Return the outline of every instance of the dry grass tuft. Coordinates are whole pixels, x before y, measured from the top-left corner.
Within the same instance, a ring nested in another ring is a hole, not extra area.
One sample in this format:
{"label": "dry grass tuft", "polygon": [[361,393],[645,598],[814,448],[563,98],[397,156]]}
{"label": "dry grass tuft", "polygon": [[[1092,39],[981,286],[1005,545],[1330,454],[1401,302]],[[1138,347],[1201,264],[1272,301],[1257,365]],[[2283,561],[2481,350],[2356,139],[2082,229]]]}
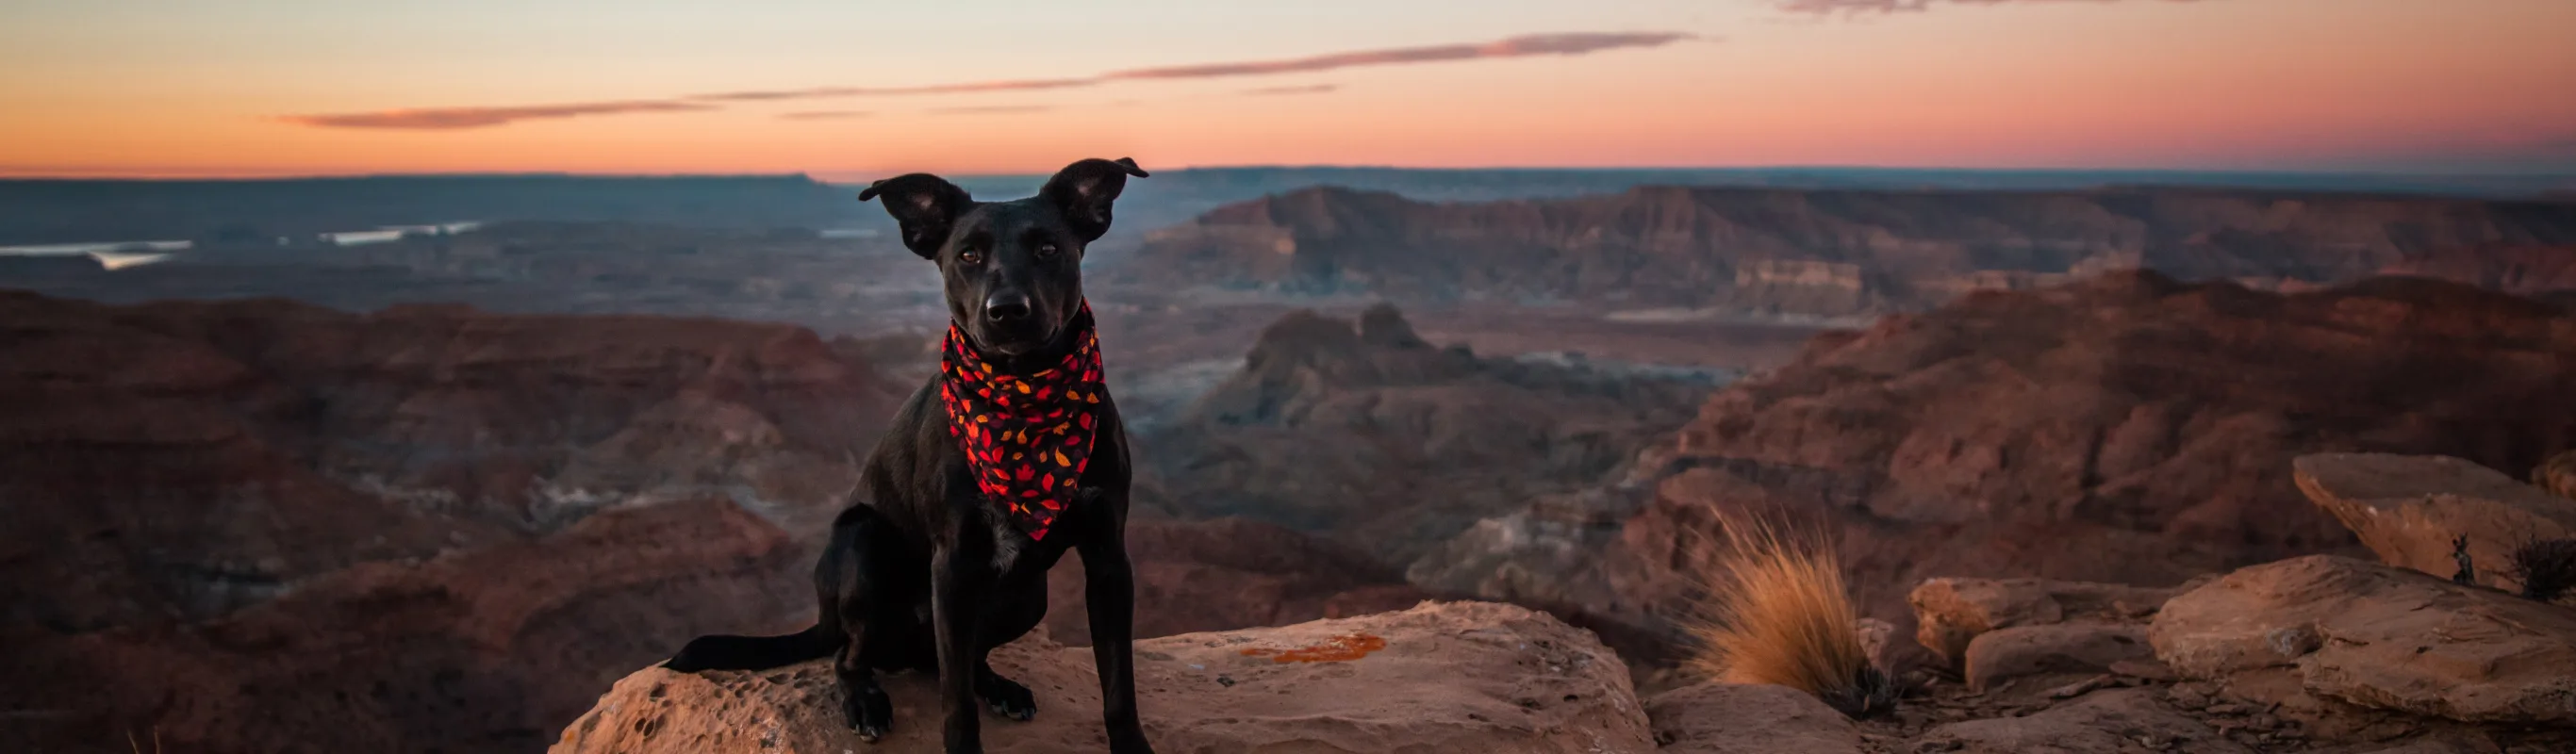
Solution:
{"label": "dry grass tuft", "polygon": [[1686,627],[1699,646],[1687,664],[1707,677],[1729,683],[1783,685],[1809,692],[1852,717],[1869,717],[1893,709],[1897,694],[1896,686],[1872,662],[1856,633],[1857,611],[1848,596],[1843,570],[1829,540],[1820,534],[1795,532],[1767,521],[1733,518],[1720,521],[1725,541],[1708,543],[1725,548],[1701,575],[1703,598]]}

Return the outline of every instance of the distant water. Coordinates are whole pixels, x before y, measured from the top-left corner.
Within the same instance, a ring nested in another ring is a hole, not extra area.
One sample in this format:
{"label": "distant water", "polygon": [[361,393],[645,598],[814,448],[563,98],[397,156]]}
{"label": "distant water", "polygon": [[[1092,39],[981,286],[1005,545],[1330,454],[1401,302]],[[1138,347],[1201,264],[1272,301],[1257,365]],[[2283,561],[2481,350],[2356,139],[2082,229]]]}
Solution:
{"label": "distant water", "polygon": [[[179,252],[194,249],[194,242],[187,240],[153,240],[7,246],[0,246],[0,256],[63,256],[86,255],[97,259],[104,268],[112,271],[164,261]],[[433,224],[381,226],[372,230],[318,233],[314,238],[336,246],[356,246],[396,241],[409,233],[442,233],[452,235],[474,231],[485,225],[480,220]],[[288,245],[293,239],[279,237],[278,245]]]}

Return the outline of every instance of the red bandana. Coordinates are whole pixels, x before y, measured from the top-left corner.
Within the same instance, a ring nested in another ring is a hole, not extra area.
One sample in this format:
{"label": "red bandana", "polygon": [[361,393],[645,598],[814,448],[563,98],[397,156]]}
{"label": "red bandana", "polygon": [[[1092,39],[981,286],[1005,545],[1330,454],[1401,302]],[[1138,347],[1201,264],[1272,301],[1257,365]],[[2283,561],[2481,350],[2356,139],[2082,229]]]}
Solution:
{"label": "red bandana", "polygon": [[1057,365],[1030,375],[1000,374],[973,352],[960,330],[953,322],[944,341],[940,395],[948,416],[950,433],[959,441],[982,493],[1008,512],[1016,525],[1037,541],[1075,495],[1095,443],[1097,407],[1105,393],[1101,361],[1091,313],[1086,301],[1072,320],[1077,347]]}

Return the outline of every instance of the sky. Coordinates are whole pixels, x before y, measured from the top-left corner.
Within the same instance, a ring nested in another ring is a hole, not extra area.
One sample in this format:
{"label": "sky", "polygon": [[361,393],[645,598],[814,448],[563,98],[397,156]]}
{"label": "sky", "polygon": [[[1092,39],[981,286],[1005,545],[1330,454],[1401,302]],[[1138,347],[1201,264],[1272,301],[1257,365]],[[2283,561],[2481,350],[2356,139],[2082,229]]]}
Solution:
{"label": "sky", "polygon": [[905,171],[1044,173],[1082,156],[1132,156],[1150,169],[1231,165],[1627,167],[1823,166],[2576,173],[2576,1],[2546,0],[1398,0],[997,2],[538,0],[0,0],[0,175],[135,177],[258,176],[431,172],[788,173],[843,179]]}

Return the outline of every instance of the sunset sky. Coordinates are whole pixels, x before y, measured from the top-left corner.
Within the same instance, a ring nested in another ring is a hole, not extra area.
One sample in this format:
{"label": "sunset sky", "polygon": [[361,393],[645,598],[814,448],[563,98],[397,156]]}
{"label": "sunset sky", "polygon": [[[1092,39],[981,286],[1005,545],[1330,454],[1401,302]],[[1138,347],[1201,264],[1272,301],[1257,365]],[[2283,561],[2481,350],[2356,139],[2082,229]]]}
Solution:
{"label": "sunset sky", "polygon": [[917,168],[962,173],[1043,172],[1080,156],[1133,156],[1150,168],[1259,164],[1469,166],[1850,166],[2355,170],[2418,172],[2576,172],[2576,0],[1408,0],[1005,2],[467,0],[399,3],[352,0],[0,0],[0,175],[219,176],[412,172],[807,173],[842,179]]}

